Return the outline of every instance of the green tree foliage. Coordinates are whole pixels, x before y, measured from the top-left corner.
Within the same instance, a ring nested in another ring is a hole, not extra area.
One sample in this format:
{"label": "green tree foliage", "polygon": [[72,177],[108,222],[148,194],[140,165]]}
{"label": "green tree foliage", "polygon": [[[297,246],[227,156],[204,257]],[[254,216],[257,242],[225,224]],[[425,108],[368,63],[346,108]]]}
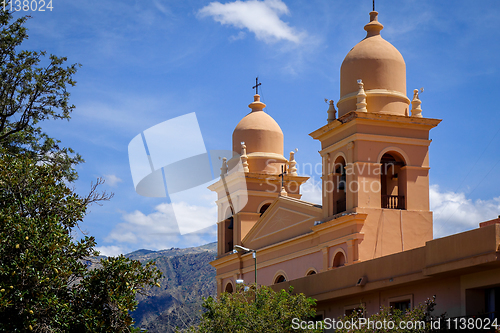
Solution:
{"label": "green tree foliage", "polygon": [[59,165],[64,172],[67,179],[74,180],[77,175],[72,166],[84,160],[70,148],[61,147],[60,142],[44,133],[39,122],[50,119],[70,119],[70,115],[75,107],[69,103],[69,93],[66,88],[76,85],[73,77],[79,65],[63,66],[68,58],[49,55],[44,51],[36,51],[20,50],[21,45],[28,37],[27,30],[24,25],[28,17],[23,17],[13,20],[11,12],[1,10],[0,15],[0,146],[10,153],[18,154],[22,153],[37,161]]}
{"label": "green tree foliage", "polygon": [[187,332],[212,333],[221,333],[274,332],[278,333],[289,332],[322,332],[314,329],[298,330],[292,329],[292,320],[296,318],[303,320],[309,320],[316,315],[314,299],[308,298],[303,294],[293,295],[293,288],[276,292],[268,286],[258,287],[255,295],[255,285],[247,290],[239,285],[234,293],[222,293],[219,298],[208,297],[204,302],[203,306],[206,310],[203,314],[199,326],[190,328]]}
{"label": "green tree foliage", "polygon": [[51,119],[69,119],[74,106],[69,104],[68,87],[75,84],[72,78],[78,65],[64,66],[66,59],[41,52],[18,50],[27,37],[26,16],[14,20],[9,11],[0,11],[0,332],[136,332],[130,313],[137,307],[136,292],[143,293],[158,283],[161,273],[151,262],[142,267],[140,262],[128,259],[122,256],[98,261],[94,238],[87,236],[76,240],[74,232],[82,221],[89,206],[109,199],[113,196],[96,192],[101,180],[91,186],[90,194],[82,198],[64,183],[77,178],[73,165],[84,161],[69,148],[61,148],[58,141],[45,134],[39,126],[40,122]]}
{"label": "green tree foliage", "polygon": [[137,261],[130,260],[122,256],[101,261],[97,269],[88,269],[88,265],[98,253],[94,249],[95,239],[87,236],[79,240],[73,239],[73,232],[83,219],[89,205],[105,200],[111,196],[96,191],[98,183],[93,185],[88,196],[82,198],[65,185],[65,172],[56,165],[39,164],[23,155],[0,154],[0,332],[131,332],[133,322],[129,312],[136,308],[135,292],[144,292],[157,283],[161,275],[152,262],[143,266]]}

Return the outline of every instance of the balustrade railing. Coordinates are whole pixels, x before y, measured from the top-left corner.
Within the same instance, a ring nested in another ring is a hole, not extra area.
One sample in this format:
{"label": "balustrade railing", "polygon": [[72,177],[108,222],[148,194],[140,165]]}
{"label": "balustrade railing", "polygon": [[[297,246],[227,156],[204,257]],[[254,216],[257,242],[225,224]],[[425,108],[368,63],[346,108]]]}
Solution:
{"label": "balustrade railing", "polygon": [[405,208],[405,197],[400,195],[382,195],[382,208],[391,209],[400,209],[404,210]]}

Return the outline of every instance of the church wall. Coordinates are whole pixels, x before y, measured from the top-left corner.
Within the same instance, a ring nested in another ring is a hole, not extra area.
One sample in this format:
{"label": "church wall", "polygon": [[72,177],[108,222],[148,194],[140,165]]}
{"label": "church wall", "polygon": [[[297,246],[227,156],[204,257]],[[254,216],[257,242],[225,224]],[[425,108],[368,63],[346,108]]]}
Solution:
{"label": "church wall", "polygon": [[[260,263],[259,268],[264,266],[271,265],[294,258],[300,258],[311,253],[319,253],[321,249],[317,247],[318,244],[316,240],[314,240],[309,237],[305,237],[290,244],[283,245],[270,248],[267,250],[258,251],[257,255],[258,255],[257,261]],[[244,265],[250,265],[250,262],[249,262]]]}
{"label": "church wall", "polygon": [[217,276],[219,276],[225,278],[229,276],[233,276],[234,274],[238,274],[239,270],[243,268],[242,264],[237,260],[233,259],[224,265],[218,268],[217,269]]}
{"label": "church wall", "polygon": [[417,168],[407,167],[403,169],[406,173],[406,190],[403,192],[406,193],[406,210],[414,210],[429,211],[430,207],[429,186],[429,168]]}
{"label": "church wall", "polygon": [[424,246],[427,241],[432,240],[432,213],[427,211],[412,212],[403,210],[357,208],[356,211],[360,213],[366,213],[368,215],[361,231],[364,235],[363,240],[359,242],[359,256],[362,261],[419,247]]}
{"label": "church wall", "polygon": [[344,124],[342,129],[343,130],[338,132],[334,133],[330,136],[322,141],[321,142],[321,149],[325,149],[330,146],[337,143],[346,138],[356,133],[356,126],[353,125],[355,124]]}
{"label": "church wall", "polygon": [[[258,276],[258,283],[262,285],[272,285],[278,272],[283,272],[288,281],[306,276],[308,270],[313,269],[317,272],[321,272],[323,265],[323,255],[321,251],[318,251],[301,256],[294,257],[293,259],[279,262],[274,261],[267,256],[257,254]],[[234,282],[237,279],[243,279],[246,284],[254,283],[254,261],[251,255],[246,255],[240,266],[239,261],[234,261],[232,264],[226,265],[217,270],[217,276],[222,276],[223,286],[230,280]]]}
{"label": "church wall", "polygon": [[328,230],[324,230],[324,231],[317,235],[317,239],[318,244],[322,244],[324,246],[328,245],[332,246],[344,243],[347,238],[351,238],[355,235],[363,230],[362,224],[355,223],[351,223],[344,225],[335,225],[335,221],[330,222],[326,222],[333,224],[332,228]]}
{"label": "church wall", "polygon": [[[287,280],[292,280],[306,276],[307,271],[311,268],[313,268],[318,272],[320,271],[323,265],[323,254],[319,251],[310,254],[294,258],[295,259],[281,262],[258,269],[258,280],[259,284],[268,285],[274,284],[274,279],[277,275],[282,273],[286,276]],[[245,280],[254,280],[250,276],[254,272],[245,273]],[[266,264],[265,262],[261,264]]]}
{"label": "church wall", "polygon": [[[361,140],[355,142],[357,150],[356,161],[372,162],[376,163],[380,162],[380,158],[383,151],[391,152],[390,148],[395,147],[401,150],[404,154],[405,164],[408,165],[422,167],[428,167],[428,149],[427,145],[421,145],[407,144],[399,142],[394,142],[392,139],[385,142],[377,142]],[[394,152],[398,153],[398,150],[392,150]]]}
{"label": "church wall", "polygon": [[426,245],[426,254],[427,262],[429,266],[444,262],[448,262],[454,258],[468,258],[478,254],[487,252],[492,250],[492,246],[496,251],[500,251],[500,224],[491,225],[449,236],[429,241]]}
{"label": "church wall", "polygon": [[411,128],[411,127],[398,124],[398,126],[392,126],[382,123],[366,122],[368,123],[360,123],[357,127],[358,133],[371,134],[387,136],[404,138],[408,138],[421,139],[428,140],[429,135],[429,131],[426,129]]}
{"label": "church wall", "polygon": [[355,286],[360,277],[366,277],[367,281],[378,287],[388,287],[386,280],[392,277],[402,277],[407,276],[404,281],[410,281],[415,278],[411,276],[416,273],[420,278],[422,274],[417,274],[425,265],[424,247],[415,249],[392,255],[334,269],[309,277],[296,280],[290,282],[299,292],[303,292],[321,301],[333,297],[344,297],[351,294],[356,294],[362,291],[360,287]]}
{"label": "church wall", "polygon": [[[261,215],[257,213],[239,213],[240,217],[240,225],[239,223],[240,232],[239,237],[236,239],[243,239],[248,233],[255,224]],[[239,240],[237,245],[241,245]]]}
{"label": "church wall", "polygon": [[394,301],[410,300],[413,308],[424,303],[429,299],[436,295],[436,306],[433,315],[439,315],[446,312],[448,317],[461,316],[461,297],[460,299],[461,279],[460,275],[451,277],[437,278],[430,278],[426,280],[399,286],[392,287],[375,291],[358,293],[350,296],[332,299],[324,301],[318,302],[317,307],[317,311],[324,314],[324,318],[338,318],[344,315],[347,310],[359,307],[362,304],[366,309],[366,317],[379,312],[381,307],[390,307],[390,303]]}

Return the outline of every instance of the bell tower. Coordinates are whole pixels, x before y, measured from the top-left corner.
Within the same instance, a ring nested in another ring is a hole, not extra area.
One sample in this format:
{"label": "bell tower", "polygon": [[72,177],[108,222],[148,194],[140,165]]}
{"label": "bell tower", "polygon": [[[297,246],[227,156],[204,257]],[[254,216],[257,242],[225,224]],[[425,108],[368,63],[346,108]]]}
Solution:
{"label": "bell tower", "polygon": [[373,10],[370,14],[370,21],[364,28],[367,32],[366,37],[349,51],[342,64],[340,78],[340,98],[337,104],[339,117],[335,118],[336,111],[332,101],[328,113],[328,123],[309,135],[321,142],[321,154],[323,166],[322,184],[323,222],[338,224],[339,230],[344,230],[342,236],[350,239],[350,262],[370,259],[422,246],[433,237],[432,213],[429,207],[429,131],[438,125],[441,120],[423,117],[418,91],[414,91],[412,102],[406,95],[406,66],[403,58],[397,49],[381,37],[382,24],[378,22],[378,13]]}
{"label": "bell tower", "polygon": [[[273,202],[280,196],[289,196],[300,200],[300,186],[309,178],[298,176],[294,152],[290,152],[290,158],[286,159],[283,154],[283,133],[280,127],[274,119],[263,110],[267,106],[260,101],[260,95],[254,94],[254,101],[248,106],[251,110],[238,124],[233,133],[233,156],[228,160],[223,161],[221,171],[221,179],[208,188],[217,193],[218,223],[218,257],[233,251],[234,245],[243,245],[241,241]],[[240,172],[230,172],[238,168]],[[261,84],[256,84],[256,88]]]}

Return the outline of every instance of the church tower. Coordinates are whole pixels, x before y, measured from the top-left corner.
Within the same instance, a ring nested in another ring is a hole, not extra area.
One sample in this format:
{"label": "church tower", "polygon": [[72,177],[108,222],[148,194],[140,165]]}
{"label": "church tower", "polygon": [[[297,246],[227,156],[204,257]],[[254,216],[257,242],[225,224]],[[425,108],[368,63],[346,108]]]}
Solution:
{"label": "church tower", "polygon": [[340,99],[338,103],[338,117],[332,100],[328,112],[328,123],[309,135],[321,142],[321,153],[323,166],[322,185],[323,218],[321,223],[336,223],[343,238],[348,239],[350,263],[366,260],[422,246],[428,241],[433,239],[433,228],[432,213],[429,208],[429,131],[440,123],[439,119],[423,118],[417,89],[411,101],[406,95],[406,69],[404,59],[397,49],[381,37],[382,24],[378,22],[378,13],[373,10],[370,14],[370,21],[364,28],[367,33],[366,37],[349,51],[342,64],[340,78]]}
{"label": "church tower", "polygon": [[[290,152],[290,158],[286,159],[283,154],[284,144],[283,133],[280,127],[274,119],[264,111],[266,105],[260,101],[260,95],[254,94],[254,101],[248,106],[251,110],[238,124],[233,133],[233,155],[228,161],[224,160],[221,170],[221,179],[208,188],[217,193],[218,221],[218,257],[233,251],[234,245],[241,245],[242,240],[256,223],[270,205],[280,196],[288,196],[293,198],[300,199],[300,186],[309,178],[297,176],[297,171],[294,152]],[[240,172],[231,172],[231,170],[237,168],[239,163]]]}

